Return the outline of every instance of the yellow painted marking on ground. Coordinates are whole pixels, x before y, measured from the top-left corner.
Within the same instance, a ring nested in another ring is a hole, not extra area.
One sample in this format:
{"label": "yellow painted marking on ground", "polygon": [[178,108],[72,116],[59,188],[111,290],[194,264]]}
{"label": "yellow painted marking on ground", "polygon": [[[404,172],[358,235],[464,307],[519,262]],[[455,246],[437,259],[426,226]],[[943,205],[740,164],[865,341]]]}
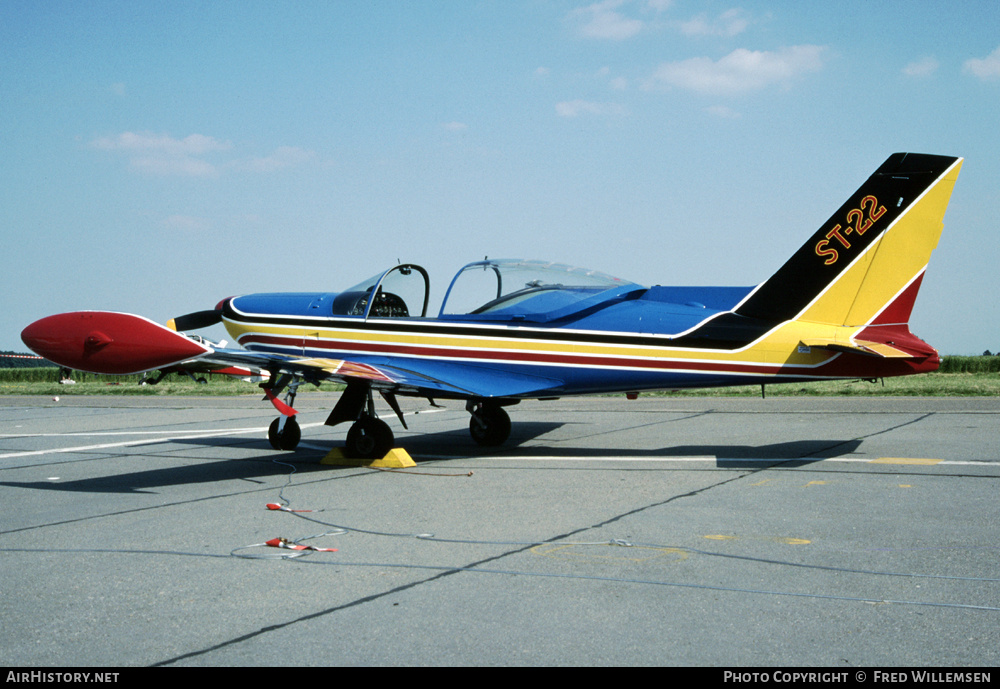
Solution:
{"label": "yellow painted marking on ground", "polygon": [[816,481],[811,481],[806,484],[807,486],[816,485],[826,485],[828,481],[822,480],[814,480]]}
{"label": "yellow painted marking on ground", "polygon": [[906,458],[884,457],[871,460],[870,463],[879,464],[914,465],[932,466],[940,463],[944,460],[939,459],[919,458]]}
{"label": "yellow painted marking on ground", "polygon": [[[642,563],[657,559],[662,559],[670,554],[672,562],[686,560],[689,555],[681,548],[663,548],[643,546],[631,546],[625,547],[609,544],[594,544],[590,545],[570,544],[568,545],[540,545],[529,549],[532,553],[548,557],[567,559],[581,559],[611,561],[629,561],[637,563]],[[612,547],[619,550],[613,554],[595,554],[591,549],[596,547]],[[631,555],[626,557],[624,553]]]}
{"label": "yellow painted marking on ground", "polygon": [[898,484],[898,487],[903,488],[910,488],[913,486],[910,484]]}
{"label": "yellow painted marking on ground", "polygon": [[[799,545],[810,544],[811,540],[793,537],[759,537],[749,537],[752,540],[772,541],[789,545]],[[746,537],[730,535],[721,535],[714,534],[710,535],[704,535],[703,538],[710,540],[716,540],[720,541],[744,539]]]}

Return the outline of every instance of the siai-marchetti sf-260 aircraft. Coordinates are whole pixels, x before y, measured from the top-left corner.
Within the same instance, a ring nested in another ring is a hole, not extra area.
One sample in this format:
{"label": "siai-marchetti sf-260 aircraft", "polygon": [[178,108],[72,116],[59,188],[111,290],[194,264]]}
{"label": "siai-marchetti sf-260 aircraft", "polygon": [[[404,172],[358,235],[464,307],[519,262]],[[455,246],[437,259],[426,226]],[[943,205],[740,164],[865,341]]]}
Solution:
{"label": "siai-marchetti sf-260 aircraft", "polygon": [[[376,416],[372,393],[380,393],[404,424],[397,396],[466,400],[471,416],[470,431],[477,444],[502,445],[512,426],[505,407],[523,400],[586,394],[836,379],[868,379],[933,371],[940,365],[938,352],[909,331],[908,320],[928,262],[942,230],[945,211],[962,163],[961,158],[907,153],[893,154],[772,277],[755,287],[647,287],[589,270],[538,261],[486,260],[464,266],[451,282],[437,317],[428,317],[429,276],[423,267],[401,264],[340,293],[266,293],[226,298],[213,309],[175,318],[165,327],[137,315],[96,311],[72,312],[40,319],[23,330],[22,339],[34,352],[62,366],[89,372],[123,374],[159,370],[262,372],[269,378],[261,387],[280,414],[270,426],[269,438],[275,449],[295,449],[301,436],[293,407],[296,388],[303,382],[340,381],[347,386],[325,423],[351,422],[344,452],[353,457],[378,458],[386,454],[395,442],[390,427]],[[221,322],[241,347],[227,347],[184,332]]]}

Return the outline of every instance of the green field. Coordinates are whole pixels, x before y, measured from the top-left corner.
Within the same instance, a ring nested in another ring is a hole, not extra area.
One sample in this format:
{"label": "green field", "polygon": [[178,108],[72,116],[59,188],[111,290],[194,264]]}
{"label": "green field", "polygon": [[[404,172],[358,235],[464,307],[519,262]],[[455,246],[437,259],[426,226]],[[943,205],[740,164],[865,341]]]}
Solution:
{"label": "green field", "polygon": [[[1000,396],[1000,356],[945,356],[939,371],[934,373],[880,380],[873,382],[855,380],[811,383],[768,384],[765,389],[765,396]],[[207,383],[198,383],[183,375],[171,374],[156,385],[140,385],[142,376],[107,376],[74,372],[75,384],[59,384],[58,368],[40,368],[0,369],[0,395],[261,395],[257,384],[220,375],[206,375]],[[667,396],[761,396],[761,386],[754,385],[722,388],[644,393]],[[337,391],[341,386],[325,383],[320,389],[327,391]],[[312,386],[303,386],[301,393],[318,389]]]}

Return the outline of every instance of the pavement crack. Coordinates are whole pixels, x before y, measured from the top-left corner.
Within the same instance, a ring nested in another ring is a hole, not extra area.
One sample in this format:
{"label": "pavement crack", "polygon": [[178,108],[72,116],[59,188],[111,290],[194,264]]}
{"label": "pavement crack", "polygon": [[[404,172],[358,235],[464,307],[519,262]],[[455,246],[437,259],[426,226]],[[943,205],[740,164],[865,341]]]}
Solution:
{"label": "pavement crack", "polygon": [[855,443],[894,431],[920,422],[928,418],[935,416],[935,412],[928,412],[908,421],[902,422],[892,426],[847,440],[836,443],[827,448],[819,449],[805,455],[807,457],[818,455],[822,453],[825,454],[838,448],[851,443]]}
{"label": "pavement crack", "polygon": [[201,656],[239,644],[270,633],[368,603],[461,573],[473,571],[485,565],[510,556],[526,552],[542,544],[557,543],[565,539],[612,524],[630,516],[686,498],[695,497],[713,489],[744,478],[744,473],[685,493],[674,495],[664,500],[642,506],[588,526],[577,528],[535,543],[528,544],[461,566],[453,567],[429,577],[374,594],[362,597],[346,603],[321,610],[279,623],[269,625],[218,644],[154,663],[149,667],[161,667]]}

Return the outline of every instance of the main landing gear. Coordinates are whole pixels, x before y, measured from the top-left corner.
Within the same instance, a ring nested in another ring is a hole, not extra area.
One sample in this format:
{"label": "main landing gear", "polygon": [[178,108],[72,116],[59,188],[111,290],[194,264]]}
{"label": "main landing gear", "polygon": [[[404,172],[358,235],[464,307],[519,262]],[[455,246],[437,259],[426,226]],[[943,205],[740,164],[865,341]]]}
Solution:
{"label": "main landing gear", "polygon": [[364,459],[378,459],[383,457],[392,450],[394,443],[394,436],[390,427],[382,420],[364,413],[349,429],[346,440],[345,453],[348,457]]}
{"label": "main landing gear", "polygon": [[[394,446],[394,436],[390,427],[376,416],[370,385],[350,384],[326,422],[331,426],[346,420],[354,420],[347,434],[344,453],[349,457],[363,459],[377,459],[385,456]],[[266,389],[267,396],[282,415],[271,422],[268,432],[268,439],[274,449],[286,451],[295,450],[301,439],[301,430],[292,407],[300,381],[284,379]],[[280,392],[287,384],[288,391],[283,402],[278,400],[276,390]],[[397,411],[395,399],[389,396],[390,404]]]}
{"label": "main landing gear", "polygon": [[[344,452],[347,457],[359,459],[381,459],[394,447],[394,435],[388,424],[378,418],[375,410],[371,385],[363,382],[349,382],[344,392],[324,424],[331,426],[347,421],[353,422],[347,434]],[[406,424],[395,398],[391,392],[381,392],[383,397],[396,413],[405,429]]]}
{"label": "main landing gear", "polygon": [[[391,427],[376,416],[371,385],[351,381],[326,420],[325,425],[334,426],[346,421],[352,421],[346,437],[344,452],[347,457],[362,459],[380,459],[391,451],[395,441]],[[511,419],[503,407],[517,403],[517,400],[502,399],[468,400],[466,407],[471,416],[469,427],[472,438],[479,446],[496,447],[506,442],[511,432]],[[282,414],[270,424],[268,435],[269,442],[276,450],[295,450],[301,438],[301,431],[292,406],[300,381],[287,378],[265,388],[266,396]],[[406,428],[406,424],[393,392],[379,391]],[[287,386],[288,390],[284,402],[278,400],[276,394]]]}
{"label": "main landing gear", "polygon": [[284,416],[284,415],[273,420],[268,429],[268,438],[270,443],[274,449],[286,451],[294,450],[297,446],[301,438],[301,430],[295,416]]}
{"label": "main landing gear", "polygon": [[[292,408],[300,381],[287,376],[273,384],[273,377],[271,386],[260,385],[265,389],[266,397],[282,415],[272,421],[268,430],[268,438],[272,447],[277,450],[290,451],[296,448],[301,438],[301,430],[295,416],[296,411]],[[284,403],[277,399],[277,395],[287,384],[288,389]]]}
{"label": "main landing gear", "polygon": [[[394,435],[390,427],[380,419],[363,414],[349,429],[346,440],[345,453],[349,458],[376,459],[383,457],[394,447]],[[268,438],[272,447],[277,450],[287,451],[294,450],[301,440],[301,430],[295,416],[282,416],[273,420],[268,429]]]}
{"label": "main landing gear", "polygon": [[474,441],[479,445],[485,447],[493,447],[501,445],[508,439],[511,431],[511,419],[499,402],[474,402],[469,400],[465,408],[471,413],[470,428],[470,433]]}

